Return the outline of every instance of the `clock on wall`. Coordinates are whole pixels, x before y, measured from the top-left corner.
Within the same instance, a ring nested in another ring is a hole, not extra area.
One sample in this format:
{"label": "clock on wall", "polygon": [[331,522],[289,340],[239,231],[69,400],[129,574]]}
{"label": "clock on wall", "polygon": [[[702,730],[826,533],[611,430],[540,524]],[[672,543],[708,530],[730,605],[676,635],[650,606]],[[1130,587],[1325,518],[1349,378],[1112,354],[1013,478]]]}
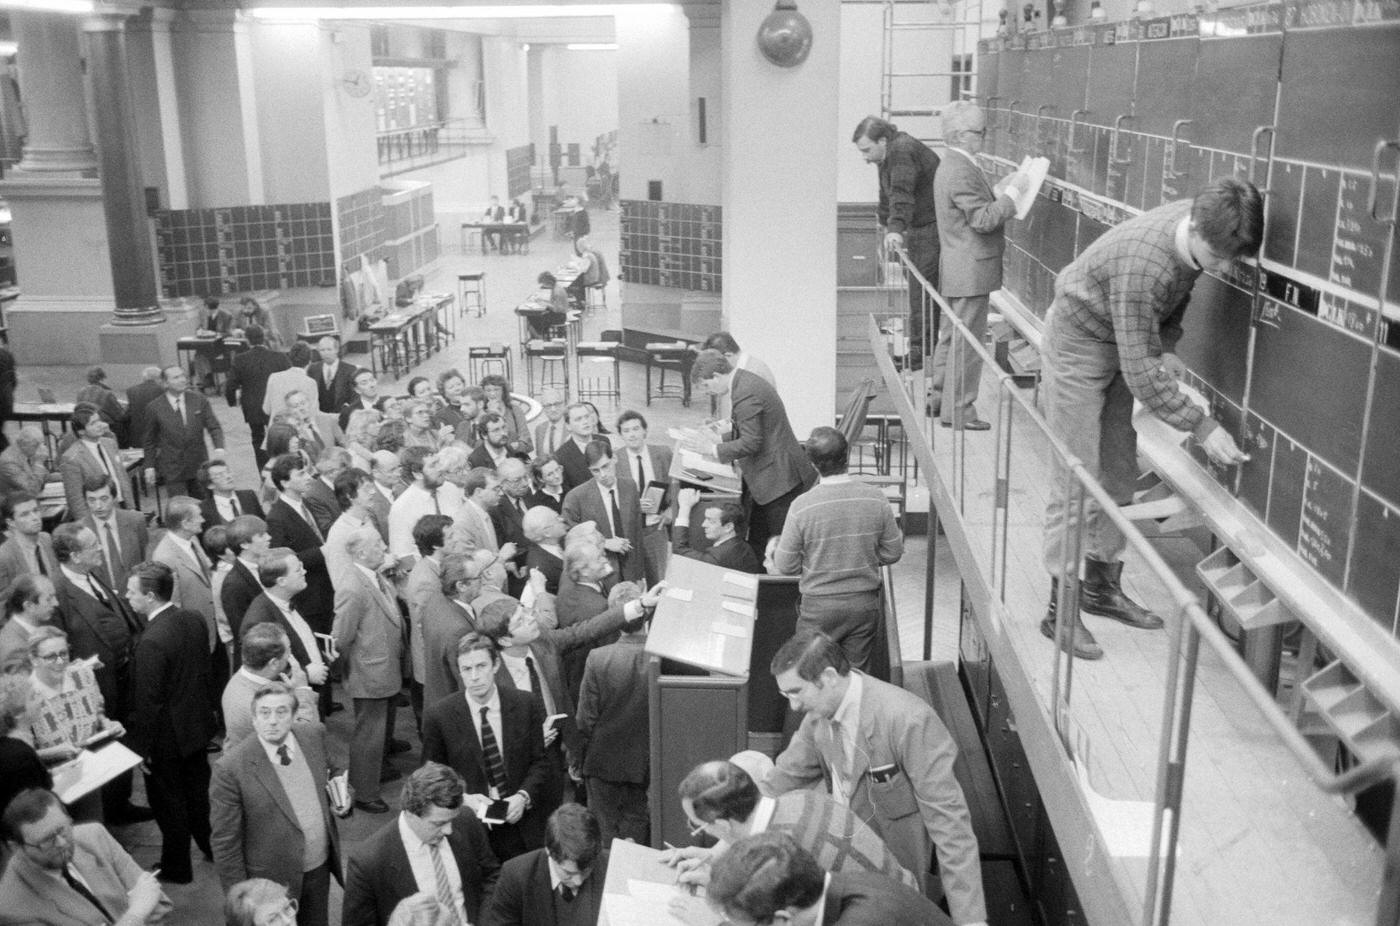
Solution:
{"label": "clock on wall", "polygon": [[348,96],[355,98],[363,98],[370,94],[373,88],[372,78],[366,71],[359,69],[351,69],[344,72],[341,78],[341,85]]}

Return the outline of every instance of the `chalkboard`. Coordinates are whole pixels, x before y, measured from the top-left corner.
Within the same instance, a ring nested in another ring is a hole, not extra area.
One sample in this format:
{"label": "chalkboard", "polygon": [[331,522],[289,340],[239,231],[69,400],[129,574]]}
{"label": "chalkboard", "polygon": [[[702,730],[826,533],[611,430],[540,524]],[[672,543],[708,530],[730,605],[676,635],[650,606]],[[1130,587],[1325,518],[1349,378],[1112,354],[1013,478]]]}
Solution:
{"label": "chalkboard", "polygon": [[1253,132],[1257,126],[1273,124],[1278,83],[1269,77],[1278,73],[1283,40],[1280,34],[1239,36],[1227,39],[1202,38],[1197,59],[1194,92],[1189,102],[1189,116],[1193,121],[1183,135],[1197,145],[1248,153]]}
{"label": "chalkboard", "polygon": [[628,200],[621,201],[621,240],[620,265],[625,279],[630,282],[708,292],[720,292],[722,276],[722,212],[719,206]]}
{"label": "chalkboard", "polygon": [[1252,295],[1213,276],[1203,274],[1194,289],[1183,320],[1183,336],[1178,345],[1178,353],[1189,368],[1236,404],[1242,403],[1247,373],[1248,344],[1251,327]]}
{"label": "chalkboard", "polygon": [[1400,511],[1387,505],[1369,493],[1363,491],[1358,501],[1357,514],[1357,536],[1365,539],[1365,543],[1358,543],[1353,553],[1353,560],[1347,585],[1349,590],[1366,612],[1391,633],[1400,635],[1400,629],[1397,625],[1396,603],[1400,598],[1400,570],[1395,567],[1400,561]]}
{"label": "chalkboard", "polygon": [[1136,65],[1139,43],[1107,44],[1092,47],[1085,105],[1089,111],[1086,121],[1103,126],[1112,126],[1119,115],[1132,113]]}
{"label": "chalkboard", "polygon": [[1297,541],[1302,508],[1302,497],[1308,462],[1308,452],[1294,440],[1275,432],[1272,478],[1266,516],[1269,527],[1286,543],[1293,547]]}
{"label": "chalkboard", "polygon": [[1193,37],[1144,42],[1140,44],[1138,71],[1139,75],[1151,75],[1151,79],[1145,79],[1137,89],[1134,107],[1136,131],[1171,137],[1172,125],[1176,120],[1189,118],[1195,90],[1195,75],[1200,39]]}
{"label": "chalkboard", "polygon": [[[1378,353],[1377,379],[1373,399],[1375,411],[1367,438],[1362,483],[1392,505],[1400,509],[1400,355],[1382,347]],[[1392,568],[1400,574],[1400,560],[1394,560]]]}

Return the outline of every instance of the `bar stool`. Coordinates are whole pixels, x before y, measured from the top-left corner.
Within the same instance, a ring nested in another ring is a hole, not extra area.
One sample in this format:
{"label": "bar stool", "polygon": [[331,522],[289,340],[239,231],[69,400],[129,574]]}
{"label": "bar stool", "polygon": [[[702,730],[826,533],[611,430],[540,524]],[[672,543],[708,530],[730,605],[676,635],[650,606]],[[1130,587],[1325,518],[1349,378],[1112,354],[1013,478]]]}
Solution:
{"label": "bar stool", "polygon": [[[532,395],[549,387],[567,387],[567,372],[565,366],[565,341],[533,339],[526,343],[524,351],[527,367],[527,387]],[[534,364],[537,359],[541,362],[541,376],[537,387],[534,380]]]}
{"label": "bar stool", "polygon": [[[680,398],[684,407],[690,407],[691,396],[690,369],[693,363],[694,355],[686,341],[648,343],[645,347],[647,356],[646,367],[646,385],[645,398],[647,407],[651,405],[653,398]],[[667,385],[666,379],[668,369],[678,372],[680,383]],[[659,377],[655,391],[652,385],[652,369],[659,370]]]}
{"label": "bar stool", "polygon": [[580,369],[578,386],[576,393],[578,398],[606,398],[616,405],[620,400],[620,358],[619,349],[622,336],[619,330],[602,331],[601,340],[590,342],[577,342]]}
{"label": "bar stool", "polygon": [[459,310],[463,314],[470,310],[475,310],[476,317],[482,317],[486,310],[484,282],[485,272],[481,271],[462,273],[458,275],[458,294]]}
{"label": "bar stool", "polygon": [[512,367],[510,347],[500,342],[493,342],[488,345],[469,346],[468,351],[469,366],[471,381],[478,384],[486,375],[495,373],[504,377],[507,382],[512,382]]}

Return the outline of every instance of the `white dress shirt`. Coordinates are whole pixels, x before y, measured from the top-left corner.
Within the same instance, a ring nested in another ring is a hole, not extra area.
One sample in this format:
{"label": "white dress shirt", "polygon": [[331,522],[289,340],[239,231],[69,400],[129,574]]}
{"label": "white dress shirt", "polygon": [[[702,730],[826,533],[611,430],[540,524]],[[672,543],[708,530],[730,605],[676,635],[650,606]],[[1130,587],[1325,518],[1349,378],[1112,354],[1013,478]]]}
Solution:
{"label": "white dress shirt", "polygon": [[[544,703],[547,716],[556,713],[552,695],[544,681],[539,662],[532,654],[517,656],[502,652],[501,658],[517,689],[538,695]],[[529,675],[529,669],[526,663],[527,657],[533,660],[540,687],[537,691],[532,685]]]}
{"label": "white dress shirt", "polygon": [[[301,641],[308,655],[309,664],[305,668],[324,665],[324,659],[314,633],[305,620],[292,606],[290,601],[286,601],[275,595],[267,596],[279,607],[296,637]],[[291,661],[295,662],[294,656]]]}
{"label": "white dress shirt", "polygon": [[[645,493],[648,484],[653,481],[659,481],[653,463],[649,447],[644,446],[638,453],[628,449],[624,455],[629,474],[635,481],[637,473],[638,461],[642,464],[644,479],[638,486],[639,495]],[[661,514],[646,514],[644,524],[650,528],[661,522]]]}
{"label": "white dress shirt", "polygon": [[[401,811],[398,822],[398,831],[406,852],[415,881],[419,891],[437,897],[437,881],[432,856],[435,847],[422,841],[413,831],[406,818],[407,814]],[[460,871],[451,849],[445,837],[438,841],[436,847],[452,891],[456,915],[460,923],[468,923]]]}
{"label": "white dress shirt", "polygon": [[842,752],[842,760],[837,767],[834,763],[831,769],[832,777],[833,799],[839,804],[848,807],[856,785],[849,776],[857,745],[857,739],[860,720],[860,704],[863,691],[863,682],[859,672],[851,672],[847,691],[830,721],[838,725],[841,736],[838,745]]}

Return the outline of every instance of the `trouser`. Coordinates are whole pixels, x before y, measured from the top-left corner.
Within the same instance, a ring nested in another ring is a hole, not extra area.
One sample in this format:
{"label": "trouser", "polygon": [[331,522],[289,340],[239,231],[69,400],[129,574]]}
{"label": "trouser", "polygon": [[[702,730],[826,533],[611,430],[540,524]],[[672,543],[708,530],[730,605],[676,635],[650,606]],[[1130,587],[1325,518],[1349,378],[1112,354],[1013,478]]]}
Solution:
{"label": "trouser", "polygon": [[[982,360],[979,354],[965,342],[954,345],[952,339],[963,340],[950,323],[940,326],[930,373],[931,395],[935,397],[934,403],[941,408],[940,417],[943,422],[954,423],[954,410],[962,408],[961,422],[966,422],[977,418],[974,404],[977,397],[982,369]],[[952,311],[970,330],[978,344],[982,344],[986,333],[989,299],[987,295],[949,298]],[[950,375],[948,371],[950,360],[954,355],[959,361],[955,372]],[[948,400],[948,395],[953,395],[953,401]]]}
{"label": "trouser", "polygon": [[192,837],[202,852],[209,853],[211,828],[208,792],[211,777],[206,754],[202,747],[196,752],[184,757],[151,759],[146,779],[148,799],[162,837],[161,862],[162,873],[177,880],[185,880],[193,876],[189,844]]}
{"label": "trouser", "polygon": [[669,538],[666,529],[660,523],[644,529],[641,541],[646,587],[651,588],[664,578],[670,551]]}
{"label": "trouser", "polygon": [[328,860],[316,868],[303,873],[300,893],[298,897],[298,907],[297,920],[298,926],[329,926],[329,889],[331,877]]}
{"label": "trouser", "polygon": [[748,515],[749,524],[747,541],[760,561],[764,559],[765,548],[770,537],[780,536],[791,504],[806,488],[800,482],[787,492],[763,504],[756,503],[750,498],[745,499],[751,506]]}
{"label": "trouser", "polygon": [[881,595],[878,589],[873,591],[844,595],[802,595],[798,605],[798,630],[813,629],[823,632],[842,648],[853,668],[868,672],[873,642],[882,611]]}
{"label": "trouser", "polygon": [[[913,265],[933,288],[937,289],[939,282],[940,243],[936,223],[931,223],[924,226],[907,229],[904,234],[905,248]],[[923,356],[930,353],[932,332],[924,331],[924,302],[922,286],[911,276],[907,276],[909,315],[908,333],[911,356]],[[935,305],[931,311],[938,312]]]}
{"label": "trouser", "polygon": [[387,698],[353,698],[354,720],[349,753],[349,783],[354,790],[356,800],[371,801],[379,798],[381,772],[385,758],[388,735],[393,728],[395,718],[394,695]]}
{"label": "trouser", "polygon": [[649,845],[649,814],[646,784],[617,782],[590,776],[585,779],[589,809],[598,819],[602,834],[603,844],[610,844],[613,838],[631,839],[640,845]]}
{"label": "trouser", "polygon": [[[1118,504],[1130,503],[1138,475],[1136,433],[1132,425],[1133,398],[1120,371],[1116,345],[1085,335],[1058,320],[1052,305],[1045,341],[1041,391],[1043,412],[1050,429]],[[1066,539],[1077,527],[1076,512],[1067,510],[1065,492],[1072,476],[1057,456],[1052,455],[1052,477],[1044,524],[1043,563],[1053,576],[1063,568]],[[1125,537],[1091,497],[1084,504],[1084,534],[1081,556],[1105,562],[1117,561],[1125,545]],[[1069,569],[1078,570],[1078,562],[1069,564]]]}
{"label": "trouser", "polygon": [[268,421],[266,417],[260,415],[254,419],[247,419],[258,472],[261,473],[269,458],[265,448],[266,429]]}

